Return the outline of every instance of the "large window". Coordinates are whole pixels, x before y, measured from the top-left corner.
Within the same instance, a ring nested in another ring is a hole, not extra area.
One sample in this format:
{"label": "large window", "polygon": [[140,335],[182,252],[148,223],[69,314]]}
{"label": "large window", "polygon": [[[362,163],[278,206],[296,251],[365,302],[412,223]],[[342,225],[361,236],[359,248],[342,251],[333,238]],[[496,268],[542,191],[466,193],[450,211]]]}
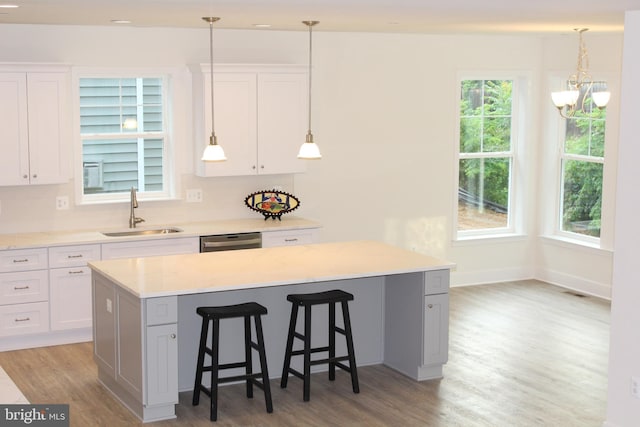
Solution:
{"label": "large window", "polygon": [[461,80],[461,96],[459,109],[460,119],[457,231],[460,236],[468,235],[504,232],[513,225],[510,213],[514,158],[513,124],[513,80]]}
{"label": "large window", "polygon": [[606,109],[601,110],[594,106],[590,98],[590,93],[583,90],[580,96],[586,98],[584,112],[580,111],[572,118],[566,120],[563,147],[560,154],[561,170],[560,213],[560,231],[596,238],[600,238],[605,131]]}
{"label": "large window", "polygon": [[166,87],[165,81],[162,77],[144,78],[137,77],[125,78],[83,78],[79,79],[80,128],[82,146],[83,200],[118,200],[133,187],[142,194],[161,197],[168,195],[167,138],[165,117]]}

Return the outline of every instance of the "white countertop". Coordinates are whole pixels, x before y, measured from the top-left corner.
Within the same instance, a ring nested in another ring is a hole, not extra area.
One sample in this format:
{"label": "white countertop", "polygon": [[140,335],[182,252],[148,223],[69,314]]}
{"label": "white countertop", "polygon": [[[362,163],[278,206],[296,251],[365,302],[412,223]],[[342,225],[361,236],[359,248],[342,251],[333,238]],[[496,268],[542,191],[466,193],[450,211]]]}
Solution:
{"label": "white countertop", "polygon": [[454,264],[383,243],[372,241],[355,241],[304,245],[168,256],[100,261],[91,262],[89,266],[136,296],[142,298],[202,293],[315,282],[388,275],[453,268]]}
{"label": "white countertop", "polygon": [[312,221],[292,216],[293,217],[283,217],[281,221],[261,218],[233,220],[222,220],[205,222],[183,223],[178,222],[155,226],[138,226],[138,230],[172,227],[181,228],[182,232],[175,233],[139,236],[109,237],[104,235],[100,232],[127,231],[131,229],[99,228],[95,230],[80,230],[6,234],[0,234],[0,250],[15,249],[25,249],[38,247],[59,246],[81,244],[104,243],[138,240],[165,239],[206,235],[287,230],[322,227],[319,223]]}

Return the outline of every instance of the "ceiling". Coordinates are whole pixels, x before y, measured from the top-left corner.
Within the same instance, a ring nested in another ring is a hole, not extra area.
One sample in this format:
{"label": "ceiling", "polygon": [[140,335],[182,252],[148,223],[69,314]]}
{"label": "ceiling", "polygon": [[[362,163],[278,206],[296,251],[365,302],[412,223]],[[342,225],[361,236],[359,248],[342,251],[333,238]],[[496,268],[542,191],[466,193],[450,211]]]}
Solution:
{"label": "ceiling", "polygon": [[272,30],[300,30],[305,28],[300,22],[304,20],[320,20],[317,31],[350,31],[418,33],[568,33],[578,26],[597,32],[621,32],[623,28],[624,10],[640,9],[640,0],[0,0],[0,5],[14,4],[19,8],[0,8],[0,24],[105,25],[114,25],[111,20],[129,20],[128,26],[149,27],[181,27],[204,28],[209,25],[200,19],[204,16],[222,17],[215,28],[254,29],[256,24],[270,24]]}

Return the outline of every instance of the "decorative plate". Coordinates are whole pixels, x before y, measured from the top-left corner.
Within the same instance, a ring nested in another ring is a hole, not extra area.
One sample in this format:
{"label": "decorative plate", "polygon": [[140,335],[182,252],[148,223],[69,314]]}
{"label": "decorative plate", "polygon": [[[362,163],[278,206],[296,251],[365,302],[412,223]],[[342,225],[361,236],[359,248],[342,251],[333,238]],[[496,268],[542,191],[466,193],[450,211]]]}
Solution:
{"label": "decorative plate", "polygon": [[293,211],[300,205],[300,201],[295,196],[285,192],[274,190],[266,190],[253,193],[249,195],[245,198],[245,204],[251,209],[262,214],[265,218],[266,221],[268,218],[281,220],[281,215]]}

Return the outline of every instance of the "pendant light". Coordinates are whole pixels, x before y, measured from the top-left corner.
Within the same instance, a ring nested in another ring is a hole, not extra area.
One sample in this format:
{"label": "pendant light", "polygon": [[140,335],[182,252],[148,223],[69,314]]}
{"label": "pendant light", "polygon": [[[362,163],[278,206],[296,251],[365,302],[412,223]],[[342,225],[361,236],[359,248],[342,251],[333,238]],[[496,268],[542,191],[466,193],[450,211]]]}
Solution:
{"label": "pendant light", "polygon": [[313,137],[311,129],[311,97],[312,75],[312,27],[319,23],[319,21],[303,21],[301,22],[309,27],[309,67],[308,71],[309,79],[309,87],[308,100],[309,104],[308,109],[308,131],[306,136],[306,140],[301,146],[297,157],[300,159],[321,159],[321,156],[319,148],[313,140]]}
{"label": "pendant light", "polygon": [[215,134],[214,117],[214,86],[213,63],[213,24],[221,18],[215,17],[202,17],[203,20],[209,23],[210,29],[210,75],[211,119],[211,134],[209,143],[205,149],[201,160],[209,162],[218,162],[227,160],[223,149],[217,142],[217,138]]}

